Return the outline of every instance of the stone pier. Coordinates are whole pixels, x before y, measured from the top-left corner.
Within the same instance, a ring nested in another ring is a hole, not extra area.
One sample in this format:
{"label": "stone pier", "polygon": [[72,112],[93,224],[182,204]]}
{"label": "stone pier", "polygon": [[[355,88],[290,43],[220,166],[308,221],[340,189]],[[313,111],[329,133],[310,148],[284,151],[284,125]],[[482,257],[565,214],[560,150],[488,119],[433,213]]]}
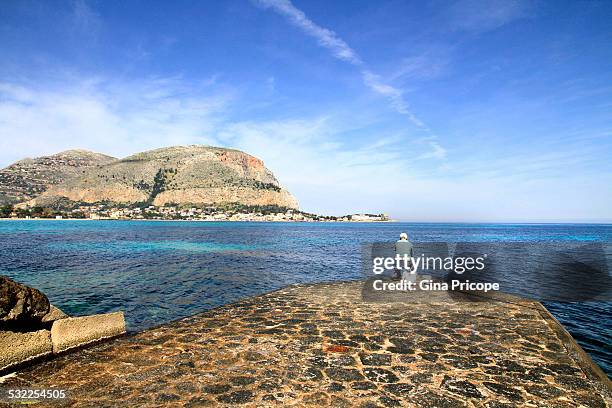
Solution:
{"label": "stone pier", "polygon": [[507,296],[459,296],[446,293],[399,294],[393,300],[364,297],[362,293],[363,282],[292,286],[90,348],[70,353],[20,371],[0,384],[1,388],[53,388],[66,390],[67,399],[55,401],[59,406],[94,407],[130,406],[243,407],[327,406],[340,407],[610,407],[610,381],[548,312],[538,303]]}

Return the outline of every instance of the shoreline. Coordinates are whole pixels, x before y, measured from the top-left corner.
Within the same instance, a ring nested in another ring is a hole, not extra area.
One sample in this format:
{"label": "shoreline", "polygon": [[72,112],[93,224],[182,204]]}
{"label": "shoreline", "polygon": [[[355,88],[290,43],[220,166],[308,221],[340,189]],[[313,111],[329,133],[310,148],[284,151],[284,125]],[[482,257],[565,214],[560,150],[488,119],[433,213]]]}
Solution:
{"label": "shoreline", "polygon": [[344,223],[348,224],[357,223],[365,224],[376,223],[394,223],[401,222],[396,220],[378,221],[324,221],[284,220],[209,220],[195,219],[191,220],[187,219],[144,219],[102,218],[98,219],[84,218],[63,218],[59,219],[51,218],[0,218],[0,221],[139,221],[178,222],[234,222],[238,223],[242,222],[277,223],[319,223],[323,224],[332,223]]}
{"label": "shoreline", "polygon": [[64,218],[60,219],[50,218],[28,218],[0,217],[0,221],[173,221],[206,222],[250,222],[273,223],[291,223],[314,224],[400,224],[427,225],[530,225],[534,226],[541,225],[545,226],[558,225],[610,226],[612,226],[612,222],[504,222],[482,221],[408,221],[398,220],[376,221],[293,221],[284,220],[282,221],[268,220],[254,220],[250,221],[246,220],[165,220],[153,219],[131,218],[102,218],[98,219],[86,218]]}
{"label": "shoreline", "polygon": [[396,223],[420,225],[515,225],[519,226],[523,225],[536,226],[540,225],[545,226],[553,226],[557,225],[564,226],[612,226],[612,222],[519,222],[461,221],[407,221],[401,220],[373,221],[308,221],[298,220],[294,221],[286,220],[279,221],[271,220],[254,220],[250,221],[244,220],[189,220],[143,219],[115,219],[107,218],[101,219],[79,218],[64,218],[60,219],[50,218],[13,218],[15,217],[4,218],[0,217],[0,221],[166,221],[211,222],[250,222],[273,223],[318,223],[322,224],[331,223],[340,223],[351,224],[355,223],[362,224],[377,224]]}

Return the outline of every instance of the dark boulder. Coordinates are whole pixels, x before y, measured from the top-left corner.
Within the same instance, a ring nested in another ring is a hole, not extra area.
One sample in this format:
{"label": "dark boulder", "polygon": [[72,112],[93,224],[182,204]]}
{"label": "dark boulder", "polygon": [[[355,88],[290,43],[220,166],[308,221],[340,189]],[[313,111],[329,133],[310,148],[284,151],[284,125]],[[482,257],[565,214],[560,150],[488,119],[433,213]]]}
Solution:
{"label": "dark boulder", "polygon": [[38,290],[18,283],[4,276],[0,276],[0,323],[4,323],[8,324],[15,323],[31,323],[40,322],[43,317],[50,311],[50,304],[48,298]]}

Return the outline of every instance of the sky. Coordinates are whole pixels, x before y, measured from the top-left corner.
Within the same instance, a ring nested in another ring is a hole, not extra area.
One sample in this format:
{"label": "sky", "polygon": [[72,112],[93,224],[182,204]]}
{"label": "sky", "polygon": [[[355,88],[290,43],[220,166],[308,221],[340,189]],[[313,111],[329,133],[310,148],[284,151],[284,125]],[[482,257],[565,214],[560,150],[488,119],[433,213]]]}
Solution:
{"label": "sky", "polygon": [[258,157],[297,198],[303,210],[322,214],[385,213],[399,220],[453,222],[612,222],[612,24],[612,2],[606,1],[457,0],[397,1],[232,0],[228,1],[33,1],[4,0],[0,5],[0,168],[20,159],[80,148],[122,157],[141,151],[172,145],[204,144],[237,148]]}

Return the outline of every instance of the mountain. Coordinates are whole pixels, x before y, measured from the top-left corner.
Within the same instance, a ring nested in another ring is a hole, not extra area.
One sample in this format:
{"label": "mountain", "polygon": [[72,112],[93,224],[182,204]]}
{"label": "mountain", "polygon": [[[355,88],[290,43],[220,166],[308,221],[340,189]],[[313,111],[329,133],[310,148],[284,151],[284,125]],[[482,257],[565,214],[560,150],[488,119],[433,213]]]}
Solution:
{"label": "mountain", "polygon": [[30,200],[43,193],[51,187],[83,173],[88,169],[111,162],[117,159],[106,155],[83,150],[68,150],[54,155],[35,158],[26,158],[0,170],[0,205],[13,204]]}
{"label": "mountain", "polygon": [[87,169],[76,177],[68,178],[65,182],[56,184],[28,203],[28,205],[51,206],[65,205],[67,201],[71,203],[89,203],[110,202],[127,205],[144,203],[157,206],[176,204],[197,206],[236,203],[244,205],[272,205],[298,209],[298,204],[295,198],[281,186],[270,170],[266,168],[261,160],[238,150],[206,146],[195,145],[169,147],[144,152]]}

